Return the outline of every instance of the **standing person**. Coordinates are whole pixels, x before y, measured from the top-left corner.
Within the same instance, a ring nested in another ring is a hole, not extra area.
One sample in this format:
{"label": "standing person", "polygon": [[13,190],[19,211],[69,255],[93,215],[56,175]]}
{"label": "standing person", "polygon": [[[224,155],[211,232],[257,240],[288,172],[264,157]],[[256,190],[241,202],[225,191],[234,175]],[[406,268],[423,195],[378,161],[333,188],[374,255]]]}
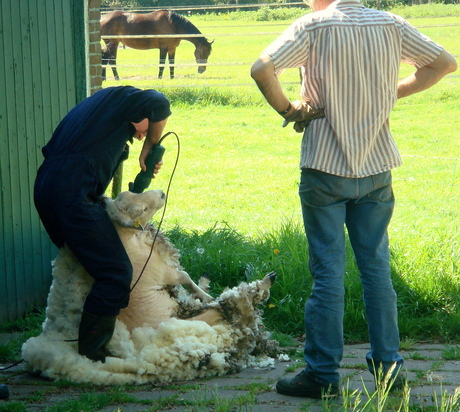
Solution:
{"label": "standing person", "polygon": [[[294,122],[294,130],[303,132],[300,163],[301,179],[299,190],[304,223],[309,249],[309,266],[313,279],[313,287],[305,306],[306,341],[304,351],[306,368],[295,377],[278,380],[276,387],[278,392],[286,395],[319,398],[326,395],[337,396],[339,392],[339,368],[343,353],[345,241],[344,224],[347,229],[361,276],[371,349],[366,357],[369,369],[378,381],[386,373],[393,390],[402,387],[404,381],[401,371],[403,359],[399,354],[396,295],[391,282],[387,228],[392,215],[394,203],[390,171],[402,163],[389,129],[389,117],[396,100],[431,87],[457,67],[454,57],[418,31],[402,18],[393,14],[367,8],[357,0],[310,0],[312,12],[297,20],[275,41],[262,54],[252,67],[251,74],[268,103],[288,122]],[[283,91],[278,78],[283,69],[300,67],[302,72],[301,101],[291,103]],[[415,65],[415,72],[397,84],[400,61]]]}
{"label": "standing person", "polygon": [[[113,335],[116,317],[128,303],[132,276],[132,265],[117,232],[100,200],[120,163],[128,157],[128,141],[133,142],[133,136],[140,141],[146,136],[139,159],[141,169],[146,170],[145,160],[152,146],[159,141],[170,113],[170,103],[164,95],[154,90],[142,90],[129,86],[102,89],[75,106],[64,118],[55,130],[51,139],[42,150],[45,159],[38,171],[34,191],[34,201],[41,219],[53,243],[60,248],[66,244],[94,280],[92,288],[85,301],[79,329],[78,352],[92,360],[104,362],[109,353],[105,347]],[[155,174],[159,171],[161,164],[155,166]]]}

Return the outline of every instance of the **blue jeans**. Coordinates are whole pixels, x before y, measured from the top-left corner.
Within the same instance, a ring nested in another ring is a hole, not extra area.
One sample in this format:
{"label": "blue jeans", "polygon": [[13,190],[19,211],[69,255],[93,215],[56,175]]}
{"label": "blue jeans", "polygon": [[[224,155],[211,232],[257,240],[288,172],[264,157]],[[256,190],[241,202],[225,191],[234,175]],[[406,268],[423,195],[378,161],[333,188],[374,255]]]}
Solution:
{"label": "blue jeans", "polygon": [[403,363],[403,358],[398,354],[399,344],[396,295],[391,280],[389,250],[387,230],[394,207],[394,200],[390,172],[362,178],[347,178],[333,175],[310,169],[303,169],[299,191],[302,207],[303,219],[309,247],[309,266],[313,281],[312,291],[305,305],[305,317],[306,339],[304,351],[307,373],[319,383],[327,384],[340,382],[338,370],[343,354],[344,281],[345,263],[345,236],[344,225],[346,225],[360,274],[367,319],[371,350],[366,357],[370,371],[374,374],[374,365],[386,372],[396,363],[393,375],[397,373]]}

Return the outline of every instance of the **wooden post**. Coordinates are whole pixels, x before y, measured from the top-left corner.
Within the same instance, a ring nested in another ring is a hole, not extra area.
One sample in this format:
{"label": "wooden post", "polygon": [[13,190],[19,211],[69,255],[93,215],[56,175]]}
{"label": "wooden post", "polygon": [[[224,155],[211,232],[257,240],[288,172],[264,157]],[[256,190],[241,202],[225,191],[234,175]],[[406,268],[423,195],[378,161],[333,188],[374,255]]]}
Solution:
{"label": "wooden post", "polygon": [[118,166],[117,170],[114,175],[112,183],[112,199],[115,199],[122,190],[123,167],[123,163],[120,163],[119,168]]}

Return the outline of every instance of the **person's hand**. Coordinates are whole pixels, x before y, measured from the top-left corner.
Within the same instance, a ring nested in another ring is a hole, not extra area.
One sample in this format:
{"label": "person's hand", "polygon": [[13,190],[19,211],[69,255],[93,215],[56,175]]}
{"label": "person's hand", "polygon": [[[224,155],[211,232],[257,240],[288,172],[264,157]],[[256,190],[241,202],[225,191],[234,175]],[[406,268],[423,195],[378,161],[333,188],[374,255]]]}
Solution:
{"label": "person's hand", "polygon": [[156,165],[155,165],[153,174],[152,178],[155,178],[155,174],[158,174],[163,164],[163,161],[158,162]]}
{"label": "person's hand", "polygon": [[[148,153],[150,153],[150,149],[149,149],[144,146],[141,152],[139,159],[139,163],[141,170],[145,172],[147,169],[146,163],[145,163],[147,159]],[[163,164],[162,160],[155,164],[153,172],[152,178],[155,178],[155,174],[158,174]]]}
{"label": "person's hand", "polygon": [[285,119],[283,123],[284,128],[288,123],[295,122],[293,127],[296,132],[300,133],[309,125],[312,120],[325,117],[323,109],[314,109],[307,103],[298,100],[292,103],[292,108],[289,114]]}

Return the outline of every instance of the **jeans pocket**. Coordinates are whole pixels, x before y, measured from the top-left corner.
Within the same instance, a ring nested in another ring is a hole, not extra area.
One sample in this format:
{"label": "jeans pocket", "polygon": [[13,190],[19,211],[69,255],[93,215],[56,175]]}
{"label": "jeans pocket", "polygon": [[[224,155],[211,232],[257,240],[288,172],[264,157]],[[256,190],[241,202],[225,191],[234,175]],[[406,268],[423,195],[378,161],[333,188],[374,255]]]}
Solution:
{"label": "jeans pocket", "polygon": [[391,172],[390,171],[382,173],[372,176],[374,190],[367,195],[370,199],[377,201],[387,203],[394,201],[394,195],[392,187],[392,179]]}
{"label": "jeans pocket", "polygon": [[336,203],[341,197],[343,190],[343,184],[344,178],[311,169],[302,169],[301,181],[299,187],[299,195],[303,203],[313,206],[322,207]]}

